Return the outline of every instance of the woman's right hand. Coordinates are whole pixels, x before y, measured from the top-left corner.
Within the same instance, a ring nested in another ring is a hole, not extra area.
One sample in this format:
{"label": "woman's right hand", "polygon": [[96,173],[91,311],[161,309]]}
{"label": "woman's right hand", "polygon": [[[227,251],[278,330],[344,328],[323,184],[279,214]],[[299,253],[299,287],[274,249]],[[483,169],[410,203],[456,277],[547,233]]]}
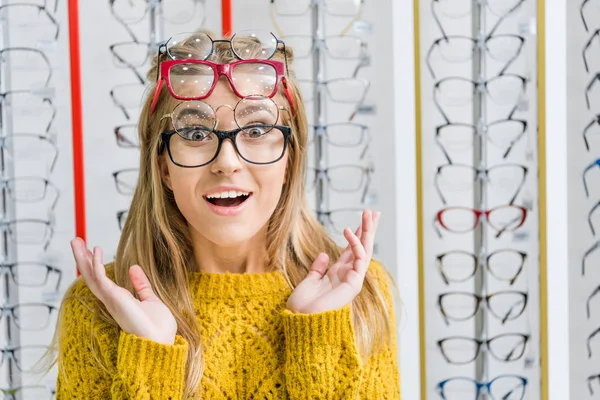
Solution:
{"label": "woman's right hand", "polygon": [[177,330],[177,323],[172,313],[162,301],[155,294],[148,279],[140,266],[134,265],[130,267],[129,273],[134,289],[140,299],[135,298],[128,290],[119,286],[106,276],[105,268],[102,262],[102,250],[96,246],[93,253],[87,249],[86,244],[81,238],[71,240],[71,246],[77,266],[87,285],[92,292],[104,305],[123,331],[134,335],[152,340],[159,343],[173,345]]}

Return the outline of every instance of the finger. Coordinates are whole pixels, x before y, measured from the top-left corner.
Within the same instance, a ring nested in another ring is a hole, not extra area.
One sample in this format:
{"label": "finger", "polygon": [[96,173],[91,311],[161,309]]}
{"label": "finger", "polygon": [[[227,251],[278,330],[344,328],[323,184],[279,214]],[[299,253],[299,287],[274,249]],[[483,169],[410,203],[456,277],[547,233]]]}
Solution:
{"label": "finger", "polygon": [[118,287],[113,281],[106,276],[106,272],[105,267],[103,263],[103,250],[99,247],[94,247],[93,256],[93,276],[98,287],[100,293],[96,294],[100,299],[104,301],[106,295],[110,295],[110,293],[114,288]]}
{"label": "finger", "polygon": [[320,253],[316,259],[313,263],[307,276],[307,279],[316,279],[321,280],[327,271],[329,262],[329,256],[325,253]]}
{"label": "finger", "polygon": [[363,279],[365,275],[369,260],[368,260],[366,251],[360,239],[356,236],[348,229],[344,233],[346,238],[351,245],[352,251],[354,257],[353,266],[353,270]]}
{"label": "finger", "polygon": [[132,265],[129,270],[129,274],[134,288],[139,297],[140,301],[144,301],[158,299],[152,288],[151,284],[149,280],[142,269],[139,265]]}
{"label": "finger", "polygon": [[361,242],[365,250],[367,260],[370,261],[373,253],[373,248],[376,229],[376,222],[378,217],[373,215],[373,214],[370,210],[366,210],[363,214],[363,222],[365,226],[363,233],[361,237]]}
{"label": "finger", "polygon": [[89,288],[93,291],[95,284],[92,271],[93,271],[92,260],[88,255],[89,250],[87,250],[85,243],[80,238],[76,238],[70,242],[74,258],[76,262],[77,268],[80,272]]}
{"label": "finger", "polygon": [[[350,261],[352,257],[352,250],[350,244],[348,244],[346,248],[344,250],[339,259],[340,264],[341,263],[346,263]],[[362,225],[359,225],[356,231],[355,232],[355,236],[360,237],[362,234]]]}

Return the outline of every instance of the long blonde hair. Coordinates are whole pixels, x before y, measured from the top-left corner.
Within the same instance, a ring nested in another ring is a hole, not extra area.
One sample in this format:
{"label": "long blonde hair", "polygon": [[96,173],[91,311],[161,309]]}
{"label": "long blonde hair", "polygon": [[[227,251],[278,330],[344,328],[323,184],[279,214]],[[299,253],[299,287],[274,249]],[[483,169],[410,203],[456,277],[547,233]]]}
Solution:
{"label": "long blonde hair", "polygon": [[[169,129],[167,120],[160,121],[161,116],[170,112],[177,102],[163,85],[155,111],[151,112],[152,95],[148,96],[143,106],[139,121],[140,152],[139,179],[118,246],[114,268],[114,282],[135,294],[128,273],[129,266],[136,264],[142,267],[157,295],[173,313],[178,325],[178,332],[189,344],[186,367],[185,398],[194,395],[198,398],[203,369],[202,343],[188,285],[188,274],[194,267],[193,249],[186,220],[176,205],[173,193],[163,181],[160,170],[161,157],[166,154],[159,155],[160,133]],[[296,287],[306,276],[319,253],[326,252],[332,261],[338,260],[342,250],[329,236],[310,211],[305,198],[304,183],[308,127],[303,102],[293,73],[287,70],[287,79],[295,109],[294,114],[283,113],[283,123],[291,125],[293,133],[287,151],[287,175],[280,201],[268,224],[267,235],[268,269],[282,271],[291,287]],[[392,340],[392,328],[387,305],[372,275],[368,273],[361,292],[352,303],[353,322],[360,355],[365,360]],[[217,42],[210,60],[219,63],[227,63],[237,60],[228,43]],[[88,299],[94,312],[93,321],[117,325],[100,301]],[[238,38],[237,43],[244,43],[244,54],[252,53],[258,55],[261,48],[254,38]],[[181,43],[179,49],[192,57],[204,49],[195,48],[193,39]],[[283,60],[287,54],[288,67],[293,59],[293,50],[279,48],[272,59]],[[155,79],[158,60],[156,58],[147,76],[151,79]],[[94,356],[104,370],[110,369],[102,363],[103,357]],[[55,348],[61,327],[57,326],[54,342]],[[153,94],[156,87],[155,82],[147,92]],[[73,299],[65,298],[65,302]]]}

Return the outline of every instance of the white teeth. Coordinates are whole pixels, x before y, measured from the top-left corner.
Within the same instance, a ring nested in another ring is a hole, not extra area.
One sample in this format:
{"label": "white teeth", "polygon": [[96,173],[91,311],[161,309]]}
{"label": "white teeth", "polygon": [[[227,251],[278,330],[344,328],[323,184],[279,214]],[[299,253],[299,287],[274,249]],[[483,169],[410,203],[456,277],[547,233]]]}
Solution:
{"label": "white teeth", "polygon": [[248,192],[234,191],[223,191],[225,192],[215,193],[205,196],[208,198],[234,198],[242,196],[248,196],[249,194]]}

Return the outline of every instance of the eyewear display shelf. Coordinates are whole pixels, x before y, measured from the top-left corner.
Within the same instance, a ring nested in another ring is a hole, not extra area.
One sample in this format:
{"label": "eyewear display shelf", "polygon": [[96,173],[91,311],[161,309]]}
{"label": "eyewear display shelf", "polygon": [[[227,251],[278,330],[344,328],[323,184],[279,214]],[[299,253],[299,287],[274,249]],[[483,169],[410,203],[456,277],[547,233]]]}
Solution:
{"label": "eyewear display shelf", "polygon": [[[565,116],[566,131],[563,124],[555,139],[564,141],[560,150],[566,153],[566,164],[557,158],[547,160],[553,169],[560,168],[566,170],[566,226],[561,227],[560,231],[553,230],[564,244],[568,261],[560,264],[569,266],[567,279],[560,283],[568,287],[568,297],[565,303],[567,315],[562,317],[561,326],[568,330],[561,340],[561,346],[565,346],[567,359],[563,362],[569,369],[564,379],[570,382],[568,387],[570,398],[579,400],[600,399],[600,267],[600,210],[598,205],[600,200],[600,76],[600,2],[587,0],[566,1],[566,29],[558,31],[564,36],[566,53],[558,52],[551,56],[566,57],[563,62],[567,71],[562,71],[561,82],[566,81],[566,94],[564,108],[555,113]],[[565,94],[548,95],[549,101]]]}
{"label": "eyewear display shelf", "polygon": [[540,295],[537,136],[536,4],[534,0],[487,1],[464,2],[462,6],[441,1],[420,0],[418,30],[420,46],[421,84],[419,88],[421,101],[421,163],[423,239],[421,296],[424,322],[421,334],[422,399],[465,400],[497,399],[534,400],[541,399]]}
{"label": "eyewear display shelf", "polygon": [[58,149],[53,131],[57,113],[53,75],[62,77],[62,69],[54,63],[60,27],[55,18],[57,7],[56,2],[45,2],[41,5],[0,1],[0,181],[2,218],[0,224],[2,234],[1,245],[0,277],[2,289],[0,348],[2,353],[0,368],[0,397],[11,400],[50,399],[54,396],[55,370],[44,377],[35,374],[37,362],[47,350],[55,323],[58,294],[62,271],[48,262],[54,257],[48,248],[56,230],[54,214],[60,193],[51,178],[58,156]]}

